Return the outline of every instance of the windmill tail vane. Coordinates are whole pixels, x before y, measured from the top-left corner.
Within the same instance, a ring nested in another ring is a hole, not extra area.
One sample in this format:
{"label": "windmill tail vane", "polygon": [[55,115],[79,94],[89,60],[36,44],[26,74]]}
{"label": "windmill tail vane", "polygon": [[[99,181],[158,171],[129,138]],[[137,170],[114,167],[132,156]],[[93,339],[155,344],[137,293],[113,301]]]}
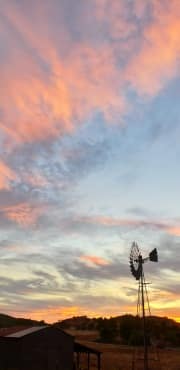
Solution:
{"label": "windmill tail vane", "polygon": [[158,255],[157,250],[155,247],[149,254],[149,260],[153,262],[158,262]]}

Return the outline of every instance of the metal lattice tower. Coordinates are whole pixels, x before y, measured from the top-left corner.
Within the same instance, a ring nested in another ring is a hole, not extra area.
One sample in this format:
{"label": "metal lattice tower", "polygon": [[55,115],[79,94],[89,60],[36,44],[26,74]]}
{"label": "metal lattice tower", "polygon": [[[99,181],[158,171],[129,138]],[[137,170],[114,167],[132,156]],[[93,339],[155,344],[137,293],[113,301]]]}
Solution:
{"label": "metal lattice tower", "polygon": [[[138,288],[137,311],[137,316],[142,317],[143,327],[143,339],[144,343],[143,350],[143,358],[140,359],[143,360],[143,370],[150,370],[149,363],[148,339],[147,327],[146,316],[151,314],[147,289],[147,284],[145,278],[143,266],[145,262],[150,261],[154,262],[158,262],[158,256],[156,248],[151,251],[148,257],[143,258],[136,242],[133,242],[130,253],[130,268],[132,274],[138,282]],[[132,370],[135,370],[137,360],[134,355],[132,366]]]}

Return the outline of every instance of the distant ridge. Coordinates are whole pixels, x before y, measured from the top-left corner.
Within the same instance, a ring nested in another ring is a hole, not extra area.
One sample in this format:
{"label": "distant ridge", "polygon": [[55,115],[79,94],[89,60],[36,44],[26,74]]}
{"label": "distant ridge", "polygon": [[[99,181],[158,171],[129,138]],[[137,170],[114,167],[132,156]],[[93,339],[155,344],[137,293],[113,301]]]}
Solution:
{"label": "distant ridge", "polygon": [[[77,316],[54,323],[53,325],[66,331],[71,332],[72,335],[77,335],[72,333],[76,331],[81,331],[81,335],[83,338],[83,332],[90,331],[93,335],[93,330],[96,334],[95,339],[91,334],[90,336],[99,342],[114,343],[133,345],[138,342],[140,346],[142,343],[142,321],[139,317],[128,314],[120,316],[107,318],[98,317],[100,318],[89,318],[86,316]],[[180,347],[180,323],[166,317],[152,316],[146,318],[150,337],[156,345]],[[15,328],[19,330],[34,326],[42,326],[47,324],[42,320],[40,321],[23,318],[17,318],[1,313],[0,314],[0,330],[4,332],[3,328]]]}
{"label": "distant ridge", "polygon": [[32,319],[18,318],[14,317],[1,313],[0,314],[0,328],[5,328],[21,326],[25,327],[29,327],[39,325],[37,326],[44,325],[45,325],[45,323],[42,319],[42,321],[30,320]]}
{"label": "distant ridge", "polygon": [[[106,317],[90,318],[87,316],[75,316],[56,322],[55,325],[58,325],[65,329],[69,329],[73,328],[77,330],[93,330],[97,329],[98,324],[103,320],[112,320],[118,322],[122,320],[120,319],[127,318],[136,318],[136,316],[129,314],[124,314],[124,315],[107,318]],[[149,318],[155,321],[158,321],[164,324],[165,323],[169,326],[174,326],[180,327],[180,323],[174,320],[167,317],[163,317],[153,315]]]}
{"label": "distant ridge", "polygon": [[[85,331],[97,331],[97,341],[101,342],[112,343],[118,343],[132,345],[136,344],[141,345],[143,342],[142,319],[136,316],[127,314],[125,315],[108,318],[89,318],[86,316],[80,316],[74,317],[57,322],[55,325],[60,328],[64,330],[69,330],[73,332],[80,331],[85,333]],[[180,323],[166,317],[151,316],[146,318],[147,320],[147,325],[150,341],[155,343],[160,346],[180,346]],[[75,335],[79,335],[76,332]]]}

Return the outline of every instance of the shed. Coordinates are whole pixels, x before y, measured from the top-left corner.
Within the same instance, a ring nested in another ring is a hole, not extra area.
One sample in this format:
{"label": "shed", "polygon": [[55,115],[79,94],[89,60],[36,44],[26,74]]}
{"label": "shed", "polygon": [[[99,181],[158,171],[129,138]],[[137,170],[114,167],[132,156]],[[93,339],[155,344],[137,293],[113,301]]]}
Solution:
{"label": "shed", "polygon": [[101,370],[101,355],[102,353],[98,350],[87,345],[76,341],[74,345],[74,351],[76,355],[76,359],[75,364],[77,369],[80,369],[81,367],[81,357],[82,355],[86,355],[87,358],[86,365],[87,370],[90,370],[91,366],[91,363],[90,365],[92,355],[96,357],[96,368],[99,370]]}
{"label": "shed", "polygon": [[16,331],[10,334],[3,334],[0,331],[0,369],[7,370],[73,370],[74,337],[60,329],[58,329],[53,326],[40,326],[38,327],[33,327],[26,329]]}

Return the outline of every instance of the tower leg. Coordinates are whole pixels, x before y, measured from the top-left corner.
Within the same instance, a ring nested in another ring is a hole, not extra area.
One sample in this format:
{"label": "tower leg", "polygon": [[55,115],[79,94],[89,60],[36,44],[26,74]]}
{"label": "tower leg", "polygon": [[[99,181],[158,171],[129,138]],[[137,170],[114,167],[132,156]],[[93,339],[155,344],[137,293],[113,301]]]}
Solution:
{"label": "tower leg", "polygon": [[143,267],[142,267],[140,279],[141,283],[141,290],[142,306],[142,310],[143,324],[143,328],[144,346],[144,370],[148,370],[148,345],[147,340],[146,325],[145,312],[144,295],[144,288],[145,282],[143,270]]}

